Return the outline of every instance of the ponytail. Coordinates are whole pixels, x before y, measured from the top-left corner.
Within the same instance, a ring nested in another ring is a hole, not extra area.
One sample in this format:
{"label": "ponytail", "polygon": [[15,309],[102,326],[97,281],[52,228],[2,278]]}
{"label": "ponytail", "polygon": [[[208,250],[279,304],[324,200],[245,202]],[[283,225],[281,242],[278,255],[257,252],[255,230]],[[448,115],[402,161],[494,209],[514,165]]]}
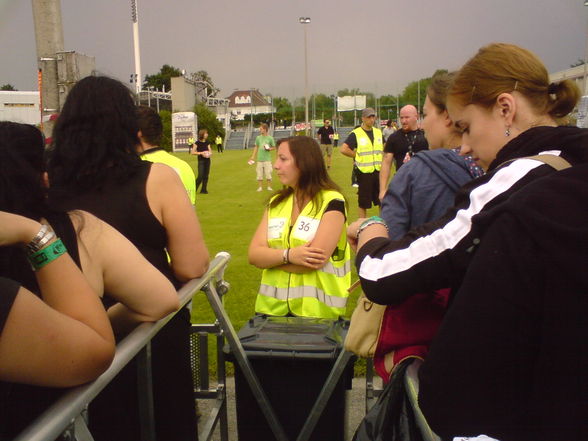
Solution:
{"label": "ponytail", "polygon": [[569,114],[575,107],[580,97],[580,92],[575,83],[568,79],[562,81],[557,83],[551,83],[548,88],[548,92],[550,96],[549,105],[547,112],[549,115],[555,118],[561,118]]}

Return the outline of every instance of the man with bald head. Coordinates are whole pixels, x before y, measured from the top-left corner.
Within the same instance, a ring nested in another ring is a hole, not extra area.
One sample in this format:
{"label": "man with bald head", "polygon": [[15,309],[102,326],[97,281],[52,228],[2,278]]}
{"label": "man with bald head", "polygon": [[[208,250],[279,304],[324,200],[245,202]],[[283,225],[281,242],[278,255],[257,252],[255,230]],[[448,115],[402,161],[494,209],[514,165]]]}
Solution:
{"label": "man with bald head", "polygon": [[379,181],[379,197],[382,201],[387,189],[393,159],[397,170],[415,154],[419,151],[428,149],[428,144],[422,130],[418,128],[418,114],[415,105],[406,105],[400,109],[400,117],[401,129],[389,136],[385,145]]}

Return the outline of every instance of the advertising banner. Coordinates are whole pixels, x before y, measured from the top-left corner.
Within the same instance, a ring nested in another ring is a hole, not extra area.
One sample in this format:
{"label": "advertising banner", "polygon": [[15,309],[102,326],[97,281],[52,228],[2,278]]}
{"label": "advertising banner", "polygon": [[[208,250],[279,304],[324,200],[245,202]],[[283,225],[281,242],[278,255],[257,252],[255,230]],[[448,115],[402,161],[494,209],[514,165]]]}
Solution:
{"label": "advertising banner", "polygon": [[344,111],[363,110],[366,106],[366,95],[357,95],[355,96],[349,96],[337,97],[337,111]]}
{"label": "advertising banner", "polygon": [[197,139],[197,118],[195,112],[177,112],[172,114],[172,131],[173,151],[188,151],[189,149],[188,139]]}

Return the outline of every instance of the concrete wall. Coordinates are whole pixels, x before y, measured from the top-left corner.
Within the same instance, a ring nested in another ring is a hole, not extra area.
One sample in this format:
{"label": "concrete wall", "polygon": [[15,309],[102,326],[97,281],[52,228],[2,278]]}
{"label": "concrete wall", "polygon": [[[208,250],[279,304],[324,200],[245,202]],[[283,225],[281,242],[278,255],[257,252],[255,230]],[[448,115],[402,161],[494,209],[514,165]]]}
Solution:
{"label": "concrete wall", "polygon": [[181,112],[192,111],[196,103],[196,86],[185,81],[184,77],[175,77],[171,79],[171,84],[172,102],[173,112]]}
{"label": "concrete wall", "polygon": [[39,91],[0,91],[0,121],[11,121],[28,124],[39,125],[41,120]]}

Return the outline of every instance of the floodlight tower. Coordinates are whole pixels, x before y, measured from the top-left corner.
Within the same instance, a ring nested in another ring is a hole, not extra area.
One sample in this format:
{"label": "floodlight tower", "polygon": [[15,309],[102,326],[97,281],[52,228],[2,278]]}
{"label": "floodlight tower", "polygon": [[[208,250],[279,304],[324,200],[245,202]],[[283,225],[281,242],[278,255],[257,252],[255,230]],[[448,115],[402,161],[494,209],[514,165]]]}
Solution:
{"label": "floodlight tower", "polygon": [[309,126],[308,103],[309,99],[308,94],[308,71],[307,48],[307,34],[306,25],[311,23],[311,17],[299,17],[299,23],[303,25],[304,29],[304,52],[305,88],[305,133],[308,137],[309,133]]}
{"label": "floodlight tower", "polygon": [[135,65],[135,91],[138,95],[140,93],[142,86],[141,64],[140,59],[139,36],[138,19],[137,0],[131,0],[131,15],[133,26],[134,53]]}

